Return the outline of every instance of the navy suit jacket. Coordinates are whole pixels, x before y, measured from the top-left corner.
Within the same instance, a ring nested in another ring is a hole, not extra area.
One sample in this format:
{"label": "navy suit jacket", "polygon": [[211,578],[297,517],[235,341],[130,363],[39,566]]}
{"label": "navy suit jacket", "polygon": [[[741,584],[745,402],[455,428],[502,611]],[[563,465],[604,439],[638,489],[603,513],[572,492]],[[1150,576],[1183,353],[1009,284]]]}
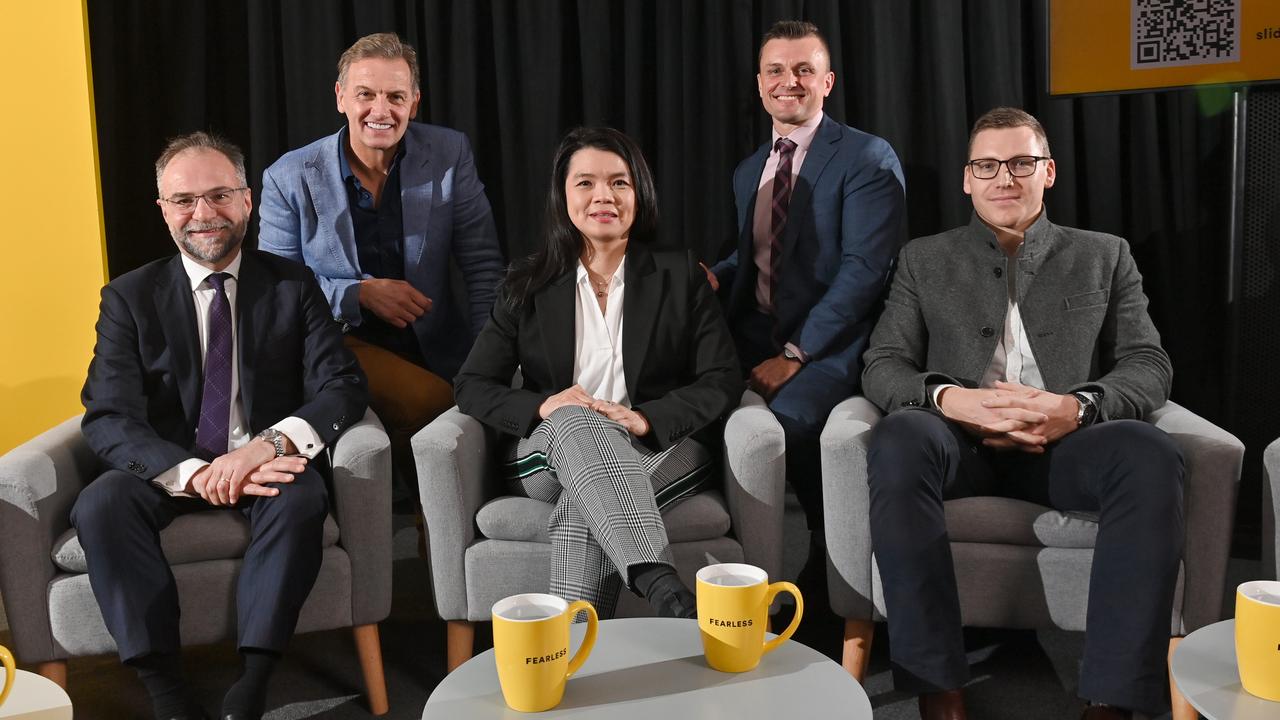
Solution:
{"label": "navy suit jacket", "polygon": [[[203,376],[195,307],[189,279],[178,255],[169,259],[156,261],[118,277],[102,289],[96,344],[81,398],[86,409],[81,429],[90,447],[113,469],[125,470],[147,481],[192,456],[200,410]],[[311,272],[299,264],[251,250],[245,250],[237,283],[235,320],[240,391],[250,431],[256,433],[291,415],[307,421],[327,445],[363,416],[366,405],[366,381],[352,353],[343,346],[341,333]]]}
{"label": "navy suit jacket", "polygon": [[[487,318],[504,266],[489,202],[475,171],[473,155],[465,135],[452,129],[411,122],[403,139],[405,154],[399,163],[403,215],[405,280],[434,301],[432,309],[413,324],[427,369],[449,381],[454,376]],[[259,249],[307,264],[315,273],[337,319],[356,326],[361,322],[357,283],[370,277],[360,269],[346,185],[340,167],[341,131],[284,155],[264,172],[260,214]],[[465,302],[451,284],[451,265],[455,262],[465,285]]]}
{"label": "navy suit jacket", "polygon": [[[897,155],[885,140],[841,124],[824,115],[796,179],[782,240],[783,254],[774,302],[775,334],[780,343],[790,342],[803,350],[824,374],[845,384],[832,390],[847,395],[857,388],[861,370],[861,357],[873,329],[897,251],[906,242],[905,183]],[[738,249],[713,268],[723,290],[727,288],[727,313],[731,327],[741,314],[755,308],[756,267],[753,260],[753,216],[758,187],[772,145],[766,143],[736,168],[733,179],[739,231]]]}

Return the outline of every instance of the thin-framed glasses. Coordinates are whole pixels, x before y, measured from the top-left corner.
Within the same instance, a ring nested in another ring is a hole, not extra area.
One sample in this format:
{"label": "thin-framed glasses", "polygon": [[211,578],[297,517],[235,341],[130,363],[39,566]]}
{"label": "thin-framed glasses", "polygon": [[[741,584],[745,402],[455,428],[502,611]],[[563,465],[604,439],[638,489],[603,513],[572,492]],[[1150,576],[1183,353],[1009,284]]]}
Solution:
{"label": "thin-framed glasses", "polygon": [[1002,165],[1006,167],[1011,175],[1015,177],[1026,177],[1035,173],[1039,162],[1051,159],[1050,157],[1025,155],[1002,160],[991,158],[981,158],[972,160],[966,163],[974,177],[980,179],[991,179],[997,176]]}
{"label": "thin-framed glasses", "polygon": [[202,194],[176,194],[166,198],[159,198],[163,201],[169,203],[179,210],[186,212],[194,211],[198,202],[202,199],[211,207],[221,208],[229,206],[239,191],[248,190],[246,186],[232,188],[216,188]]}

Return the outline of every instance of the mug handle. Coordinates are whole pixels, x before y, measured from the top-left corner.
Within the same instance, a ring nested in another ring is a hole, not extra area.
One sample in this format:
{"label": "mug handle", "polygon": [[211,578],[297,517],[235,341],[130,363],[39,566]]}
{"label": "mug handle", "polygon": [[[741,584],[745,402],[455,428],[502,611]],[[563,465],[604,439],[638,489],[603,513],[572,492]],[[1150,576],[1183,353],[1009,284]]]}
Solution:
{"label": "mug handle", "polygon": [[571,603],[566,611],[571,622],[580,610],[588,613],[588,627],[578,650],[569,661],[567,670],[566,678],[571,677],[582,665],[590,654],[596,639],[598,624],[597,612],[591,604],[584,600],[578,600]]}
{"label": "mug handle", "polygon": [[0,646],[0,662],[2,662],[5,672],[5,679],[3,688],[0,692],[0,705],[3,705],[9,694],[16,680],[16,665],[13,656],[7,648]]}
{"label": "mug handle", "polygon": [[772,603],[777,594],[785,591],[792,595],[796,604],[795,615],[786,629],[775,638],[764,643],[762,654],[766,654],[774,650],[793,635],[799,625],[802,618],[804,606],[802,596],[798,588],[793,583],[782,581],[769,584],[766,592],[764,602],[767,618],[767,609]]}

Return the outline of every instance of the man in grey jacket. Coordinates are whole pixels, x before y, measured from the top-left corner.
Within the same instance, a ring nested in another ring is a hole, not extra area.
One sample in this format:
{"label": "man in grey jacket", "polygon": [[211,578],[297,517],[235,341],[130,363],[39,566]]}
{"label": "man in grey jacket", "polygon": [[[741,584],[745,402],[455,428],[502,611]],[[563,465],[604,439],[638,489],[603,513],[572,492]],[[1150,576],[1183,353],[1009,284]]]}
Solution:
{"label": "man in grey jacket", "polygon": [[885,310],[871,337],[862,383],[866,396],[888,414],[877,427],[868,454],[872,539],[888,608],[892,667],[898,688],[919,693],[922,718],[965,718],[961,688],[968,679],[957,591],[943,509],[943,499],[986,493],[1018,497],[1063,510],[1097,511],[1101,517],[1090,583],[1085,652],[1079,694],[1089,702],[1085,718],[1128,717],[1132,708],[1155,715],[1166,705],[1165,664],[1173,596],[1183,541],[1182,458],[1170,438],[1141,419],[1167,400],[1173,371],[1150,318],[1140,276],[1124,239],[1052,224],[1045,215],[1043,193],[1057,178],[1043,129],[1035,118],[1019,109],[996,108],[975,122],[963,182],[976,210],[969,225],[912,241],[903,249]]}

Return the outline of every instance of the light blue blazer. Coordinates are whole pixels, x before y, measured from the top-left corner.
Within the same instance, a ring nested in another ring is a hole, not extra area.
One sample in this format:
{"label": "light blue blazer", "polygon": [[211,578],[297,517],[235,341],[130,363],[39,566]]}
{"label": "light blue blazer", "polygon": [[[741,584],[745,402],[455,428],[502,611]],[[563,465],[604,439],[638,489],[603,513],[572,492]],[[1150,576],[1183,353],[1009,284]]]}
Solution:
{"label": "light blue blazer", "polygon": [[[416,321],[413,326],[429,371],[451,381],[487,320],[504,267],[490,205],[476,172],[473,156],[465,135],[452,129],[411,122],[403,139],[405,150],[400,167],[401,197],[403,210],[405,279],[434,302],[431,310]],[[361,271],[347,193],[340,167],[341,131],[284,155],[264,172],[260,212],[259,249],[306,264],[315,273],[337,320],[357,326],[361,321],[357,283],[372,276]],[[450,268],[456,263],[464,287],[455,287]]]}

